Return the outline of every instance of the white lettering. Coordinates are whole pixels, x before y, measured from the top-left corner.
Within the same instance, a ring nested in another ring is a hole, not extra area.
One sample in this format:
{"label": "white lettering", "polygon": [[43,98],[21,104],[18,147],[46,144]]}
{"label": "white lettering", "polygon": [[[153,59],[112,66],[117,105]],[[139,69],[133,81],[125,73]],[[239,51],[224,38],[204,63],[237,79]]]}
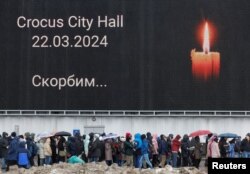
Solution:
{"label": "white lettering", "polygon": [[94,87],[95,85],[95,79],[93,77],[90,82],[89,79],[85,78],[85,88],[87,86],[92,87],[90,86]]}
{"label": "white lettering", "polygon": [[218,169],[218,162],[212,162],[212,169],[216,169],[214,168]]}
{"label": "white lettering", "polygon": [[37,87],[41,85],[41,82],[37,83],[36,85],[35,80],[37,77],[40,81],[41,77],[42,76],[36,75],[34,77],[33,75],[32,82],[33,86]]}

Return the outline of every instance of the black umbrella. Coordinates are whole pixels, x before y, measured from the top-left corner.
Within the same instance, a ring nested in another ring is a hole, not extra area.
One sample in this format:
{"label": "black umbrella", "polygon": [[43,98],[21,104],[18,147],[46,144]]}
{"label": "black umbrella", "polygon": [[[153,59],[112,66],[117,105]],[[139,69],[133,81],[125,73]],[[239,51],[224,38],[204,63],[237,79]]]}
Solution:
{"label": "black umbrella", "polygon": [[58,132],[57,132],[53,135],[56,136],[71,136],[71,133],[64,131],[60,131]]}

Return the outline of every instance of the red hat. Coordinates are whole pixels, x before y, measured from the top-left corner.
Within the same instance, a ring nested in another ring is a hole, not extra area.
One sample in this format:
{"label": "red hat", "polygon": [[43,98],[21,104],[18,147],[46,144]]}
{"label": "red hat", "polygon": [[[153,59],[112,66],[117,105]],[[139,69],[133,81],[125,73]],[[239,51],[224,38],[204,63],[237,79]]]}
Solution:
{"label": "red hat", "polygon": [[132,136],[131,133],[127,132],[125,136],[126,138],[126,139]]}
{"label": "red hat", "polygon": [[174,138],[178,140],[182,137],[179,135],[179,134]]}

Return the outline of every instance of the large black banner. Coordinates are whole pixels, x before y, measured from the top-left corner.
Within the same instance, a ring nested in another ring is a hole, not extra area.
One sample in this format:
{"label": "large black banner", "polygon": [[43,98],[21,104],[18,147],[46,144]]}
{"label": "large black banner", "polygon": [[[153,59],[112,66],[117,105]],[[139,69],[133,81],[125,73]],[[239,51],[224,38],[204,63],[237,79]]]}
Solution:
{"label": "large black banner", "polygon": [[68,110],[72,109],[95,110],[103,109],[108,110],[218,110],[250,110],[250,1],[244,0],[114,0],[0,0],[0,109],[59,109]]}

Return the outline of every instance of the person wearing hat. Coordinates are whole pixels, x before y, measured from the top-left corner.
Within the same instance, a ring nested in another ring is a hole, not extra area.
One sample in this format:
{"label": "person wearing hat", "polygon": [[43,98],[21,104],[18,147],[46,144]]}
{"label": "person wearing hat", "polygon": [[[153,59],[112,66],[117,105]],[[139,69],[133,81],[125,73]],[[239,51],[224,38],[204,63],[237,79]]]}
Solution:
{"label": "person wearing hat", "polygon": [[243,157],[246,158],[250,158],[250,133],[247,133],[247,134],[244,140],[242,140],[241,145],[241,149],[243,153]]}
{"label": "person wearing hat", "polygon": [[124,143],[124,152],[126,161],[127,162],[122,165],[127,166],[128,166],[132,167],[134,163],[133,159],[134,147],[133,141],[132,139],[132,135],[130,133],[126,133],[126,141]]}

